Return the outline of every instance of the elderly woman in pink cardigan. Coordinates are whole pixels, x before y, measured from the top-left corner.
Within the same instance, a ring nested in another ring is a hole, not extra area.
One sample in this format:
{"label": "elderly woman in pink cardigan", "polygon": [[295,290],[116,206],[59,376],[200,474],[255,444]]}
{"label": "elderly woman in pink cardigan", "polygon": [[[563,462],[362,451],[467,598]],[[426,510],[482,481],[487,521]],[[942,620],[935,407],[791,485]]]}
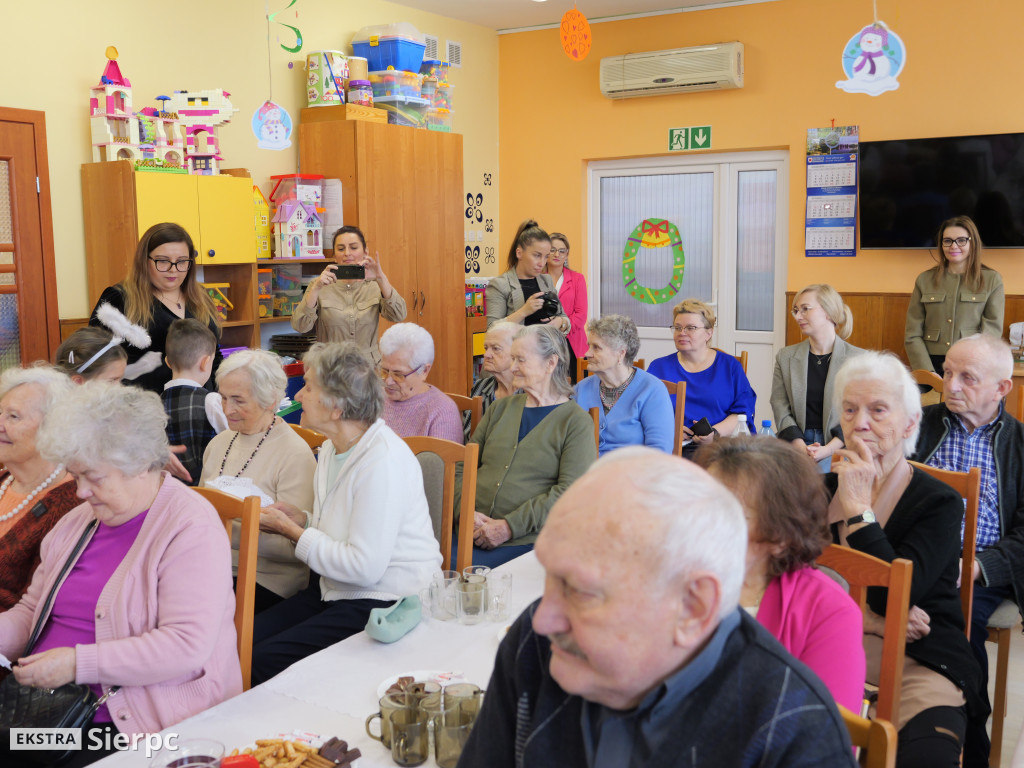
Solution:
{"label": "elderly woman in pink cardigan", "polygon": [[[52,689],[70,682],[90,685],[98,695],[111,694],[95,714],[90,730],[105,744],[116,733],[134,734],[160,731],[241,692],[242,684],[235,636],[230,543],[213,507],[162,469],[169,459],[163,406],[155,394],[106,382],[89,382],[75,389],[51,409],[37,437],[40,453],[64,465],[76,480],[82,504],[66,514],[43,541],[39,568],[22,600],[0,616],[0,651],[14,661],[13,674],[21,684]],[[25,647],[38,623],[42,628],[30,649]],[[104,752],[79,753],[93,760]],[[47,598],[59,583],[51,602]]]}
{"label": "elderly woman in pink cardigan", "polygon": [[719,440],[698,450],[695,460],[734,493],[743,505],[748,521],[747,565],[740,603],[799,660],[817,674],[839,704],[859,715],[863,698],[866,664],[862,642],[863,618],[860,608],[835,581],[814,568],[814,562],[830,539],[827,525],[828,497],[814,461],[786,441],[749,437]]}

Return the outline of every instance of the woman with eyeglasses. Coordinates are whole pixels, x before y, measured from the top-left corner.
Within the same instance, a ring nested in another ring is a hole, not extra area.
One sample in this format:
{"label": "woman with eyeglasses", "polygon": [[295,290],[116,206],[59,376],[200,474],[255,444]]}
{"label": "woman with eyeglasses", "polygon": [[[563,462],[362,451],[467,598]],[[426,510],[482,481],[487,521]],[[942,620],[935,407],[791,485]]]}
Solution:
{"label": "woman with eyeglasses", "polygon": [[551,250],[548,256],[545,272],[552,279],[561,304],[571,324],[571,329],[566,337],[569,344],[570,358],[569,372],[572,383],[577,384],[577,360],[585,357],[589,348],[585,329],[588,310],[587,285],[585,277],[568,266],[570,247],[569,241],[564,234],[555,232],[550,234]]}
{"label": "woman with eyeglasses", "polygon": [[[665,381],[687,383],[684,420],[684,433],[689,443],[684,445],[683,456],[689,458],[700,445],[711,443],[717,436],[730,436],[736,428],[739,414],[746,414],[748,425],[753,425],[756,396],[739,361],[733,356],[717,350],[710,345],[716,320],[715,313],[709,305],[697,299],[686,299],[673,307],[673,324],[671,328],[677,353],[653,360],[647,369],[650,374]],[[703,435],[691,428],[705,417],[713,430]]]}
{"label": "woman with eyeglasses", "polygon": [[945,356],[951,345],[962,338],[980,332],[1002,337],[1004,314],[1004,287],[1000,274],[982,263],[983,246],[975,223],[968,216],[957,216],[944,221],[938,230],[939,264],[917,276],[906,319],[905,346],[911,369],[935,371],[941,378]]}
{"label": "woman with eyeglasses", "polygon": [[[220,337],[219,319],[208,295],[196,278],[195,260],[196,252],[190,234],[178,224],[165,222],[152,226],[142,235],[125,279],[103,291],[90,319],[90,325],[107,328],[115,335],[126,339],[122,344],[127,354],[127,368],[123,377],[140,387],[160,394],[172,373],[164,361],[165,345],[169,327],[175,320],[187,317],[196,319],[209,326],[216,336]],[[218,348],[214,361],[214,374],[220,362],[221,355]],[[105,303],[114,311],[116,321],[112,321],[110,310],[100,311]],[[151,339],[149,346],[136,346],[144,343],[145,334]]]}
{"label": "woman with eyeglasses", "polygon": [[852,312],[832,286],[825,284],[813,284],[804,288],[796,295],[791,312],[806,340],[786,347],[777,354],[772,386],[771,403],[778,437],[789,441],[816,461],[823,472],[830,471],[832,453],[845,446],[839,426],[839,414],[832,409],[834,376],[845,359],[863,350],[846,342],[853,329]]}

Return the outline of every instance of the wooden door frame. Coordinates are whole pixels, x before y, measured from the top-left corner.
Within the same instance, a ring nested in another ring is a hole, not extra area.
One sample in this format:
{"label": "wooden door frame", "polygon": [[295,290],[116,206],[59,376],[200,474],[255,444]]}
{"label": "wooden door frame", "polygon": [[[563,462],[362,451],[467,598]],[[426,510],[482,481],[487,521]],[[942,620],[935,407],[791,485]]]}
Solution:
{"label": "wooden door frame", "polygon": [[[57,298],[55,256],[52,209],[46,138],[45,112],[40,111],[0,107],[0,121],[27,124],[33,127],[36,169],[38,184],[38,202],[40,218],[40,240],[42,252],[43,292],[46,309],[46,321],[47,359],[51,359],[60,343],[59,315]],[[22,305],[26,297],[26,291],[18,290],[19,317],[24,316]],[[18,245],[15,241],[16,253]]]}

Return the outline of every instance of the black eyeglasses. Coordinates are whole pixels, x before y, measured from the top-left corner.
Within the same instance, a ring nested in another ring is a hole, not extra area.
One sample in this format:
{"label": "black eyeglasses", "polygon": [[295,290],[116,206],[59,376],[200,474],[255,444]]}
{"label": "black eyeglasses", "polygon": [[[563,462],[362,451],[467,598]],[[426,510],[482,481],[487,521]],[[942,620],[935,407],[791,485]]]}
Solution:
{"label": "black eyeglasses", "polygon": [[149,256],[149,260],[153,262],[158,272],[165,273],[170,272],[172,268],[179,272],[187,272],[191,265],[194,263],[192,259],[187,259],[176,261],[172,261],[165,259],[156,259]]}
{"label": "black eyeglasses", "polygon": [[941,243],[943,247],[951,247],[954,243],[958,246],[962,248],[966,246],[970,242],[971,238],[969,237],[960,237],[956,238],[942,238]]}

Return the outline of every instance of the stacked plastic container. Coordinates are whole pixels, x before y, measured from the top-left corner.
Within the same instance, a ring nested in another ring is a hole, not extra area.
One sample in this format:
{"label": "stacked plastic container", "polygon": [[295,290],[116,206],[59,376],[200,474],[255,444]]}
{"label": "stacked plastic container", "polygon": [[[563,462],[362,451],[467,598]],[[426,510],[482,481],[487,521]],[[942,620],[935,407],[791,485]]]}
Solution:
{"label": "stacked plastic container", "polygon": [[420,72],[425,46],[423,37],[414,26],[406,22],[364,27],[354,38],[352,44],[356,55],[367,58],[369,69],[369,79],[373,93],[374,106],[387,111],[389,123],[421,128],[426,127],[426,114],[435,90],[432,86],[427,96],[422,93],[423,78]]}
{"label": "stacked plastic container", "polygon": [[454,87],[448,81],[449,63],[438,60],[424,60],[419,71],[424,77],[422,90],[430,93],[430,106],[426,112],[427,129],[438,131],[451,132],[453,123],[453,105]]}

